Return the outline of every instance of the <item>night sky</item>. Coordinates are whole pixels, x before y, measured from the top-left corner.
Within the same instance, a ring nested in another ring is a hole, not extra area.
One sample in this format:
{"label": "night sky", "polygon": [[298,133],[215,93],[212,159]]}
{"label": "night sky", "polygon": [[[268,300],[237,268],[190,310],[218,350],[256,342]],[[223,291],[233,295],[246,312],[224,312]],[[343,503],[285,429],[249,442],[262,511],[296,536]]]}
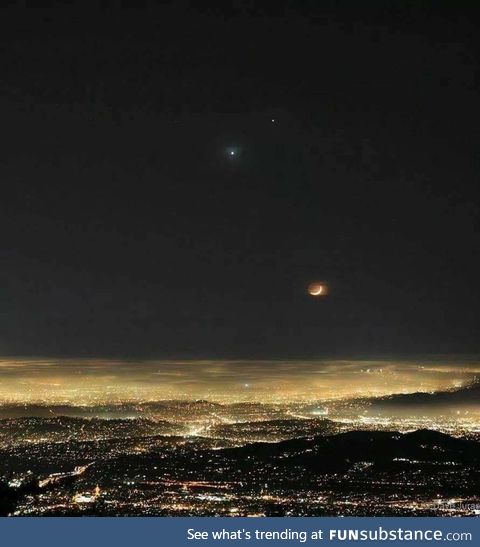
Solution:
{"label": "night sky", "polygon": [[[479,14],[465,2],[360,2],[356,1],[236,2],[214,2],[131,2],[139,9],[110,7],[89,11],[74,3],[54,3],[51,9],[18,8],[14,3],[0,12],[0,355],[186,358],[276,358],[390,356],[451,353],[471,354],[480,351],[480,201],[478,195],[480,161]],[[330,292],[324,299],[307,296],[307,285],[316,280],[328,281]]]}

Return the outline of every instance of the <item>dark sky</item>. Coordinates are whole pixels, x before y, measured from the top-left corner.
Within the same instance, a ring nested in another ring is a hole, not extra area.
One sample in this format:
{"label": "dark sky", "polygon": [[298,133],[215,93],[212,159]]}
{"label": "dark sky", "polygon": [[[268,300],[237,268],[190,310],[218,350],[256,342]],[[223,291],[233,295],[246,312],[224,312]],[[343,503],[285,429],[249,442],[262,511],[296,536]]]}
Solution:
{"label": "dark sky", "polygon": [[[14,4],[0,11],[0,97],[0,355],[37,355],[168,357],[292,357],[474,353],[479,351],[480,204],[477,192],[480,164],[479,17],[467,2],[361,2],[355,1],[223,2],[150,2],[145,9],[109,8],[88,11],[73,3],[53,3],[51,9],[19,8]],[[317,278],[330,282],[330,297],[316,300],[305,295],[306,284]]]}

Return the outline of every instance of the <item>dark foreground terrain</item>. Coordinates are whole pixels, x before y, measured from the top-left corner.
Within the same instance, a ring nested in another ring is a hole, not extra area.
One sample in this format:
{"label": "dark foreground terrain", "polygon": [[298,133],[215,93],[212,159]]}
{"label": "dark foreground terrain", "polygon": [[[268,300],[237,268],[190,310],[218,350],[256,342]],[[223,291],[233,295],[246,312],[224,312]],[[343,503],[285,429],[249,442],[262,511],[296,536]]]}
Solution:
{"label": "dark foreground terrain", "polygon": [[[344,431],[339,424],[326,419],[288,422],[284,420],[227,425],[209,430],[209,435],[179,433],[169,422],[140,419],[120,419],[110,420],[59,417],[55,418],[19,418],[2,420],[3,437],[17,433],[15,445],[4,443],[0,456],[1,467],[0,508],[1,514],[24,515],[380,515],[480,515],[480,443],[475,439],[459,438],[427,429],[405,432],[369,430]],[[239,428],[244,436],[277,429],[301,432],[307,436],[275,442],[238,442]]]}

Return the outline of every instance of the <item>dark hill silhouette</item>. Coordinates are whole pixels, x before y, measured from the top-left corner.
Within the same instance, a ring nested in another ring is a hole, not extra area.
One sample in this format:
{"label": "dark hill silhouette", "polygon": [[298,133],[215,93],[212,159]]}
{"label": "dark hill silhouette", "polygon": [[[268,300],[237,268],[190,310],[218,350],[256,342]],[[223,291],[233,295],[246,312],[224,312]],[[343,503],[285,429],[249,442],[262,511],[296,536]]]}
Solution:
{"label": "dark hill silhouette", "polygon": [[439,464],[449,462],[464,464],[480,465],[480,443],[457,438],[431,430],[420,430],[404,434],[398,432],[368,431],[354,431],[328,436],[289,440],[278,443],[255,443],[238,448],[224,449],[223,454],[232,459],[253,462],[257,460],[264,462],[270,460],[288,466],[300,465],[313,471],[345,471],[357,462],[369,462],[373,464],[394,466],[396,461],[428,462]]}
{"label": "dark hill silhouette", "polygon": [[422,409],[426,412],[430,410],[434,412],[442,408],[449,408],[452,410],[465,407],[476,407],[480,409],[480,380],[475,381],[462,387],[449,390],[431,393],[425,392],[419,392],[408,394],[398,394],[369,400],[369,411],[387,411],[390,409],[407,410],[411,409],[418,412]]}

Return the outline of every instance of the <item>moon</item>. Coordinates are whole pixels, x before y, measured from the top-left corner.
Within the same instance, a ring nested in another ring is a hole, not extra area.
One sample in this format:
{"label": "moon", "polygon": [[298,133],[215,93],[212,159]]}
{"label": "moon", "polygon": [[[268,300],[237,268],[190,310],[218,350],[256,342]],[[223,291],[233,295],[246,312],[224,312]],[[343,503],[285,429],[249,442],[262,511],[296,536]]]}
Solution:
{"label": "moon", "polygon": [[314,296],[315,296],[319,295],[323,293],[323,286],[319,286],[318,288],[316,287],[312,287],[310,290],[310,294]]}
{"label": "moon", "polygon": [[308,287],[308,291],[309,295],[317,297],[321,296],[325,296],[327,293],[327,285],[321,282],[312,282]]}

